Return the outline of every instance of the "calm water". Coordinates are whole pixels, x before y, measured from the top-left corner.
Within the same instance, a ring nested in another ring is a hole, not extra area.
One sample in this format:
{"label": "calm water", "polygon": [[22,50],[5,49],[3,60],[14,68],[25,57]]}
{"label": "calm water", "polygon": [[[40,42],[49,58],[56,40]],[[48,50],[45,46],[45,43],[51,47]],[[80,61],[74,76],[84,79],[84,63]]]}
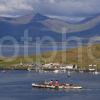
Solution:
{"label": "calm water", "polygon": [[[70,78],[68,78],[66,73],[59,74],[47,73],[39,73],[23,71],[8,71],[5,73],[0,72],[0,100],[100,100],[100,75],[96,75],[85,73],[87,74],[72,73]],[[83,86],[85,88],[81,90],[73,90],[59,91],[53,90],[39,89],[35,89],[31,87],[32,82],[38,82],[36,83],[43,82],[45,80],[49,80],[52,79],[56,80],[57,79],[62,81],[63,82],[69,82],[79,84]]]}

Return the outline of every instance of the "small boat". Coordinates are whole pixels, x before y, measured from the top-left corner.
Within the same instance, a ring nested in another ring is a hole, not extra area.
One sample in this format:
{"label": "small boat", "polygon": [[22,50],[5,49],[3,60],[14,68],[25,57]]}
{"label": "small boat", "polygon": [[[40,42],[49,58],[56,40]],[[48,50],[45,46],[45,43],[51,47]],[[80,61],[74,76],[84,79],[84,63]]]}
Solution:
{"label": "small boat", "polygon": [[34,83],[33,82],[32,87],[36,88],[40,88],[51,89],[82,89],[82,87],[77,85],[71,84],[67,84],[59,85],[58,87],[54,85],[50,86],[49,84],[37,84]]}
{"label": "small boat", "polygon": [[91,72],[95,72],[96,70],[93,68],[89,68],[90,73]]}
{"label": "small boat", "polygon": [[72,72],[68,71],[67,77],[71,77],[71,73]]}
{"label": "small boat", "polygon": [[61,71],[57,70],[52,71],[56,74],[57,74]]}
{"label": "small boat", "polygon": [[94,74],[97,75],[100,73],[97,71],[95,71]]}
{"label": "small boat", "polygon": [[7,71],[3,70],[0,72],[4,73]]}
{"label": "small boat", "polygon": [[28,67],[27,71],[31,72],[31,69],[29,68]]}

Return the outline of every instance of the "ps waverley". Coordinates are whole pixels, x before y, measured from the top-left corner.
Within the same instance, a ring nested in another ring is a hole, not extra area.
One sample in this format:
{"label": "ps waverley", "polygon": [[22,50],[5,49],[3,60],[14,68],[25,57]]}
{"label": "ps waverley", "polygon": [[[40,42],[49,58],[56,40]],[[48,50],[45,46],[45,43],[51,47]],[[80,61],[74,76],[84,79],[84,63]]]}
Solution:
{"label": "ps waverley", "polygon": [[51,89],[82,89],[82,87],[78,85],[70,84],[62,84],[57,86],[48,84],[47,83],[41,84],[37,84],[33,83],[32,86],[32,87],[36,88],[40,88]]}

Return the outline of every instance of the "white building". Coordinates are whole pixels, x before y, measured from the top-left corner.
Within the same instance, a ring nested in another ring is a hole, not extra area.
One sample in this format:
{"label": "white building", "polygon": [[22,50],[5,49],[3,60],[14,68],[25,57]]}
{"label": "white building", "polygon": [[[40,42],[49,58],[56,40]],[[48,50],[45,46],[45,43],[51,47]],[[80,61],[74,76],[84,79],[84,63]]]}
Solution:
{"label": "white building", "polygon": [[47,64],[44,64],[43,67],[46,68],[59,68],[60,66],[60,64],[58,63],[51,63]]}
{"label": "white building", "polygon": [[47,64],[44,64],[43,67],[46,68],[50,68],[54,65],[51,63]]}
{"label": "white building", "polygon": [[92,64],[90,65],[89,66],[89,71],[95,71],[97,66],[98,65],[94,65]]}
{"label": "white building", "polygon": [[75,65],[69,64],[71,65],[67,65],[64,67],[68,70],[70,70],[77,69],[77,65]]}

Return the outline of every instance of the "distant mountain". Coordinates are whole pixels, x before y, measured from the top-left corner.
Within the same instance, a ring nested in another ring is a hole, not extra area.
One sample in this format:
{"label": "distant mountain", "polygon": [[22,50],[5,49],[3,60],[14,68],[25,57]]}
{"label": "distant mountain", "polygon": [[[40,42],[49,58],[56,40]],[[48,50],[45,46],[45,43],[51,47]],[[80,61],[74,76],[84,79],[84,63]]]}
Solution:
{"label": "distant mountain", "polygon": [[[21,37],[23,37],[25,31],[28,30],[28,32],[29,36],[33,38],[33,41],[37,40],[36,39],[36,37],[40,37],[40,38],[44,36],[48,36],[53,38],[56,41],[61,41],[62,38],[60,37],[65,34],[66,34],[67,38],[72,36],[76,36],[87,39],[88,38],[92,37],[93,36],[99,36],[100,32],[100,15],[93,17],[89,19],[89,18],[79,23],[68,23],[58,19],[50,18],[46,16],[39,14],[32,14],[28,15],[14,18],[2,17],[0,17],[0,38],[7,36],[11,36],[15,38],[18,42],[22,42],[21,39]],[[63,29],[65,30],[63,33]]]}
{"label": "distant mountain", "polygon": [[86,30],[88,30],[95,27],[95,26],[100,24],[100,16],[94,16],[96,17],[91,17],[86,19],[83,21],[79,23],[69,23],[68,21],[68,23],[61,20],[55,19],[49,19],[44,21],[43,24],[47,27],[53,31],[55,31],[59,33],[61,33],[63,28],[67,29],[66,30],[66,33],[78,32]]}

